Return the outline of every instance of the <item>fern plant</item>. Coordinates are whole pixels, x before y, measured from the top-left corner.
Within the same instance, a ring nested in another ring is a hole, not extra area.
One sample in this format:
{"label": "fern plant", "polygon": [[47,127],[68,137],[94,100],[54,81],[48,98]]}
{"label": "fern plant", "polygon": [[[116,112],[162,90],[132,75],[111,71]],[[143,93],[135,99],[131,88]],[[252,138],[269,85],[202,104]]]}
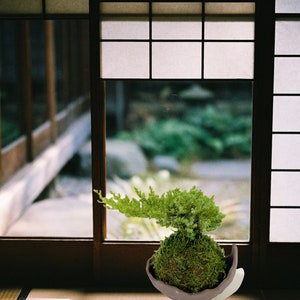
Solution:
{"label": "fern plant", "polygon": [[158,194],[150,187],[147,195],[135,187],[136,197],[130,198],[128,195],[122,196],[116,193],[111,193],[112,197],[106,197],[102,196],[101,191],[95,191],[99,197],[98,202],[102,204],[107,208],[117,210],[128,217],[137,217],[155,219],[159,225],[173,228],[175,232],[161,242],[159,249],[153,256],[151,265],[157,278],[168,284],[173,285],[187,292],[196,293],[204,289],[215,287],[226,275],[226,262],[223,251],[217,243],[206,234],[211,231],[217,228],[221,225],[224,216],[214,202],[214,198],[206,196],[202,191],[194,187],[189,190],[174,189],[160,195]]}

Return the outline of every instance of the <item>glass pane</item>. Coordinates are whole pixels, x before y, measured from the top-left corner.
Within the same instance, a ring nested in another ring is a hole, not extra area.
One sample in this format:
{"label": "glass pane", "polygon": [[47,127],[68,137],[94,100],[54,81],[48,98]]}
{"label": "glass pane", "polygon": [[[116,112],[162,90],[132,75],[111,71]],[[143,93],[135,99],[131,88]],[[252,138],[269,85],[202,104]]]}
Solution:
{"label": "glass pane", "polygon": [[149,44],[141,42],[140,43],[132,42],[101,42],[101,78],[149,78]]}
{"label": "glass pane", "polygon": [[42,0],[1,0],[0,3],[0,13],[11,14],[19,13],[22,14],[27,14],[34,13],[34,14],[38,13],[42,13]]}
{"label": "glass pane", "polygon": [[89,11],[89,0],[71,0],[73,1],[67,0],[46,0],[46,13],[62,13],[69,14],[67,13],[82,14],[87,14]]}
{"label": "glass pane", "polygon": [[[86,84],[84,75],[89,69],[86,64],[89,60],[88,44],[84,38],[89,36],[87,20],[68,20],[44,21],[36,19],[29,21],[0,21],[0,74],[1,86],[2,128],[6,144],[14,140],[20,133],[19,128],[24,129],[24,101],[29,100],[32,96],[35,127],[42,122],[47,114],[47,105],[45,87],[45,61],[51,62],[50,56],[54,55],[59,63],[55,69],[55,86],[68,84],[69,92],[56,93],[63,99],[66,111],[57,115],[57,133],[67,130],[62,138],[58,139],[34,160],[26,170],[26,175],[20,177],[18,183],[13,190],[8,185],[1,190],[1,200],[0,235],[11,236],[92,237],[91,152],[89,142],[82,148],[90,133],[90,119],[88,114],[78,116],[79,111],[84,111],[84,98],[88,91],[84,90]],[[5,163],[9,168],[14,167],[15,161],[23,160],[18,148]],[[49,28],[55,25],[55,45],[50,44],[51,36]],[[45,51],[45,25],[48,25],[48,51]],[[32,94],[28,93],[22,92],[23,87],[32,86]],[[24,51],[24,40],[31,44],[30,51]],[[26,24],[30,25],[30,36],[27,30]],[[77,101],[68,106],[66,104],[76,99]],[[64,43],[68,45],[67,49],[62,50]],[[65,32],[65,28],[74,30]],[[76,155],[69,163],[72,155]],[[65,164],[63,172],[59,173]],[[46,52],[50,57],[45,57]],[[27,67],[31,63],[32,67]]]}
{"label": "glass pane", "polygon": [[208,14],[254,14],[255,10],[255,4],[253,3],[238,3],[228,2],[224,3],[220,2],[212,3],[213,2],[207,3],[205,3],[205,13]]}
{"label": "glass pane", "polygon": [[277,13],[299,13],[300,11],[300,2],[297,0],[276,0],[276,7],[275,9]]}
{"label": "glass pane", "polygon": [[194,17],[188,16],[190,17],[176,17],[172,18],[168,17],[153,17],[152,28],[152,39],[182,39],[186,40],[193,39],[202,39],[202,20],[198,17]]}
{"label": "glass pane", "polygon": [[[225,239],[247,240],[249,236],[250,204],[250,158],[251,146],[252,82],[215,82],[182,80],[140,81],[107,81],[106,99],[107,115],[107,142],[106,146],[107,170],[107,192],[111,191],[133,195],[133,185],[147,192],[150,185],[159,193],[178,187],[188,189],[195,186],[201,189],[208,195],[215,195],[216,202],[227,215],[220,230],[212,233],[216,238]],[[108,240],[158,240],[170,232],[151,221],[133,218],[127,218],[115,211],[107,210]]]}
{"label": "glass pane", "polygon": [[272,151],[272,169],[300,169],[300,155],[299,157],[300,149],[300,135],[292,134],[273,134]]}
{"label": "glass pane", "polygon": [[2,147],[4,147],[16,140],[21,134],[21,128],[22,122],[20,116],[20,102],[18,101],[19,89],[17,58],[16,56],[18,47],[17,39],[18,27],[18,23],[15,21],[10,21],[0,20],[0,71],[1,93],[0,101],[1,123]]}
{"label": "glass pane", "polygon": [[216,39],[220,40],[233,39],[245,39],[254,40],[254,22],[252,21],[239,18],[237,19],[229,18],[231,19],[217,18],[207,17],[205,24],[205,39]]}
{"label": "glass pane", "polygon": [[300,34],[299,36],[300,28],[300,22],[298,21],[278,21],[277,23],[276,21],[275,42],[275,54],[300,54]]}
{"label": "glass pane", "polygon": [[214,43],[206,42],[204,49],[204,78],[253,78],[254,43],[232,43],[228,42],[220,43],[218,42]]}
{"label": "glass pane", "polygon": [[291,58],[287,57],[281,58],[275,58],[274,75],[274,93],[300,93],[300,58]]}
{"label": "glass pane", "polygon": [[101,39],[149,39],[149,25],[148,21],[144,18],[131,18],[127,20],[126,19],[122,20],[114,20],[110,18],[109,20],[105,20],[101,22],[100,28],[101,32]]}
{"label": "glass pane", "polygon": [[272,172],[271,179],[271,206],[300,206],[300,197],[299,199],[300,191],[300,184],[299,186],[300,178],[300,172]]}
{"label": "glass pane", "polygon": [[274,97],[273,106],[273,131],[291,131],[300,132],[300,117],[299,119],[300,111],[300,97],[292,96],[285,97],[283,96]]}
{"label": "glass pane", "polygon": [[270,222],[270,242],[300,242],[300,233],[299,229],[300,221],[299,223],[300,217],[300,209],[271,209]]}
{"label": "glass pane", "polygon": [[47,95],[46,88],[45,53],[45,45],[44,26],[44,22],[39,20],[35,21],[31,21],[30,25],[31,43],[31,59],[32,67],[31,65],[32,79],[32,88],[33,110],[33,127],[36,128],[45,122],[48,118]]}
{"label": "glass pane", "polygon": [[169,43],[157,42],[153,42],[152,47],[152,72],[153,78],[201,78],[201,43],[170,42]]}

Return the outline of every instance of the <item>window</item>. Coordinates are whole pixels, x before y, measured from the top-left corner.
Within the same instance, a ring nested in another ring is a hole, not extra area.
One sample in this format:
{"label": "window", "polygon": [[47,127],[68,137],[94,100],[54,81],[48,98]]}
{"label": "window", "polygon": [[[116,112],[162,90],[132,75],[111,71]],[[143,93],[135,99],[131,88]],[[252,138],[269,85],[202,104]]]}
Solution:
{"label": "window", "polygon": [[[23,17],[34,19],[37,15],[52,19],[72,17],[89,19],[90,30],[92,146],[93,156],[93,188],[106,190],[105,160],[105,130],[106,106],[105,95],[110,81],[127,80],[162,80],[227,81],[232,79],[238,83],[253,82],[253,108],[251,170],[251,208],[249,241],[239,242],[239,264],[245,268],[247,276],[244,286],[283,287],[293,287],[297,284],[299,243],[273,235],[277,220],[286,221],[285,217],[289,212],[298,216],[298,201],[294,197],[287,203],[282,196],[291,196],[298,191],[296,185],[298,173],[297,158],[293,150],[298,148],[298,131],[297,118],[291,117],[289,121],[284,120],[287,114],[297,112],[298,90],[297,61],[299,56],[296,33],[299,16],[299,4],[296,0],[250,1],[192,1],[187,2],[151,1],[59,1],[42,0],[28,1],[4,0],[0,4],[1,16],[7,18]],[[145,261],[157,247],[157,243],[152,241],[110,241],[106,239],[106,212],[94,198],[94,239],[38,239],[21,239],[11,238],[1,239],[0,255],[1,263],[10,273],[4,277],[23,279],[17,271],[21,267],[30,271],[26,278],[42,282],[55,277],[57,281],[84,284],[96,281],[102,286],[139,287],[149,286],[144,271]],[[282,34],[293,43],[281,42]],[[280,147],[290,145],[284,155]],[[195,64],[191,64],[186,55],[193,58]],[[293,80],[287,82],[286,75],[291,75]],[[281,194],[283,189],[289,189],[288,194]],[[162,54],[172,54],[165,59]],[[239,64],[242,59],[248,63]],[[139,31],[132,30],[138,25]],[[289,35],[284,34],[287,27]]]}

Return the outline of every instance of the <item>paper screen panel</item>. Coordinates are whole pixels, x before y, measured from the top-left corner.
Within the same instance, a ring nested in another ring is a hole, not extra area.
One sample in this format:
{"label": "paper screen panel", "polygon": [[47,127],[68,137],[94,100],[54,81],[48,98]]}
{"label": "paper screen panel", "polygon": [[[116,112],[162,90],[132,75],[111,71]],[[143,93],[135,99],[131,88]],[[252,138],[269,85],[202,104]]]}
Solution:
{"label": "paper screen panel", "polygon": [[300,242],[300,209],[283,209],[275,208],[271,209],[270,216],[270,242]]}
{"label": "paper screen panel", "polygon": [[271,177],[271,206],[300,206],[300,172],[277,171],[279,172],[272,172]]}
{"label": "paper screen panel", "polygon": [[254,43],[244,43],[218,42],[212,43],[208,42],[205,43],[204,62],[204,78],[228,78],[237,79],[241,78],[245,79],[249,79],[253,78],[253,71],[254,49]]}
{"label": "paper screen panel", "polygon": [[300,93],[300,58],[294,57],[275,57],[274,76],[274,93]]}
{"label": "paper screen panel", "polygon": [[298,0],[276,0],[276,5],[275,7],[276,13],[300,13],[300,1]]}
{"label": "paper screen panel", "polygon": [[33,14],[42,13],[42,0],[1,0],[0,3],[0,13],[11,14]]}
{"label": "paper screen panel", "polygon": [[202,12],[202,3],[188,2],[184,3],[174,2],[167,2],[169,3],[163,2],[152,2],[152,12],[154,15],[161,14],[172,15],[176,14],[176,15],[180,14],[183,15],[192,15],[190,14],[197,15],[195,14],[200,15]]}
{"label": "paper screen panel", "polygon": [[283,131],[296,132],[300,132],[300,96],[275,96],[273,102],[273,131],[280,132],[280,131],[285,132]]}
{"label": "paper screen panel", "polygon": [[133,39],[137,40],[142,39],[149,39],[149,23],[145,18],[141,19],[134,18],[130,20],[105,20],[101,22],[100,30],[102,39]]}
{"label": "paper screen panel", "polygon": [[300,169],[300,134],[273,134],[272,141],[272,169]]}
{"label": "paper screen panel", "polygon": [[237,39],[254,40],[254,21],[249,21],[238,19],[234,20],[230,19],[226,20],[218,18],[213,18],[207,17],[205,24],[205,39],[216,39],[220,40],[233,39],[239,40]]}
{"label": "paper screen panel", "polygon": [[300,21],[278,21],[277,23],[276,21],[275,43],[275,54],[300,54]]}
{"label": "paper screen panel", "polygon": [[66,14],[70,13],[79,14],[88,14],[89,10],[89,1],[87,0],[46,0],[45,9],[46,7],[46,13],[62,13]]}
{"label": "paper screen panel", "polygon": [[101,42],[101,55],[100,53],[101,60],[101,67],[100,74],[101,78],[149,78],[149,44],[142,42]]}
{"label": "paper screen panel", "polygon": [[200,78],[201,76],[201,43],[173,42],[153,42],[152,47],[152,72],[153,78],[183,78],[181,79]]}
{"label": "paper screen panel", "polygon": [[189,18],[188,21],[186,17],[182,18],[177,18],[163,17],[165,18],[158,17],[154,17],[152,25],[152,39],[181,39],[185,40],[196,39],[202,39],[202,23],[201,19],[197,18]]}

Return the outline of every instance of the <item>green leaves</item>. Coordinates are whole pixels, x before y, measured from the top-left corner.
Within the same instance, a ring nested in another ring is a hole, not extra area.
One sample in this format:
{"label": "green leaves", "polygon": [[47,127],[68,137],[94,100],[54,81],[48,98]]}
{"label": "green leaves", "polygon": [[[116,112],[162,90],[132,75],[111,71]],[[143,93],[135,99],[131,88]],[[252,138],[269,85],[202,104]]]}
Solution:
{"label": "green leaves", "polygon": [[204,235],[207,231],[211,231],[220,226],[224,215],[220,212],[219,207],[215,205],[213,197],[208,197],[200,190],[194,187],[188,191],[177,188],[169,191],[160,195],[156,194],[154,190],[150,186],[148,195],[135,188],[137,197],[129,198],[127,195],[122,197],[120,194],[112,193],[112,197],[107,198],[102,196],[100,191],[95,191],[99,196],[99,202],[104,204],[106,208],[118,210],[128,217],[139,217],[152,219],[156,219],[158,224],[167,227],[175,228],[181,231],[190,239],[194,239],[198,236]]}

